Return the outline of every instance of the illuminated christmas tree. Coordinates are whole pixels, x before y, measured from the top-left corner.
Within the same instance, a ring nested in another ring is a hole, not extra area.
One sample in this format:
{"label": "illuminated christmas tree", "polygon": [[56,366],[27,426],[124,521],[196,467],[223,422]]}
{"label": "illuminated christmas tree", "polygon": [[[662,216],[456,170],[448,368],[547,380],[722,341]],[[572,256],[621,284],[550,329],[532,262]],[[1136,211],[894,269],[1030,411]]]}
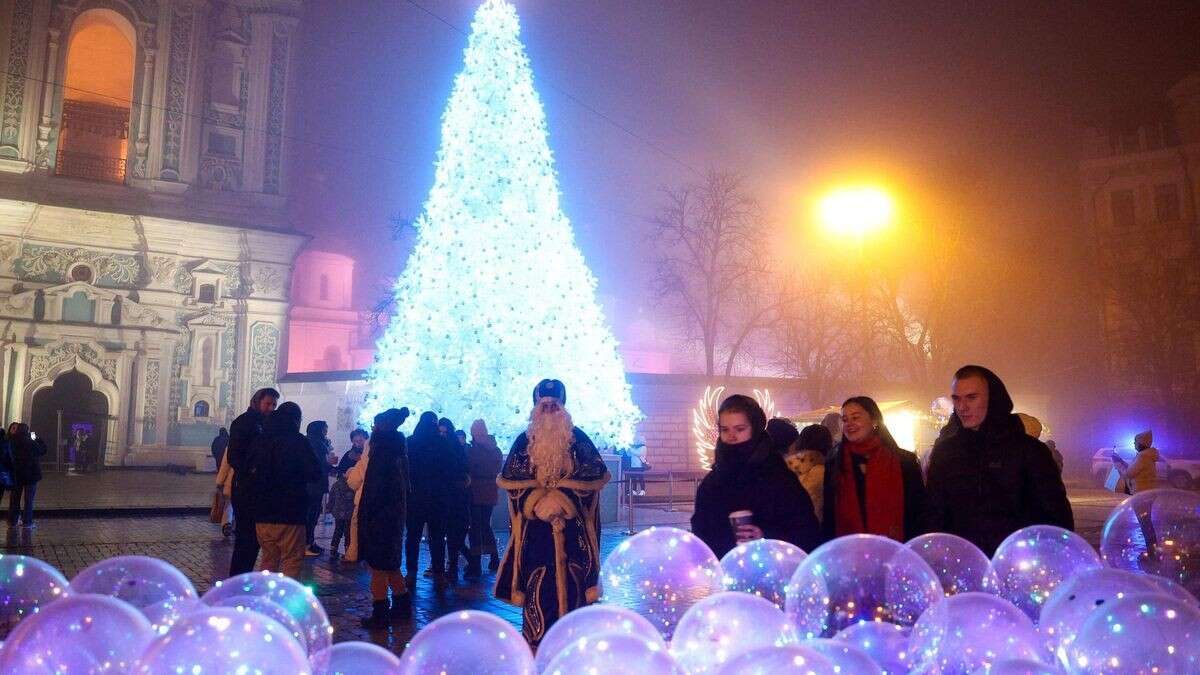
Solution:
{"label": "illuminated christmas tree", "polygon": [[434,183],[420,216],[414,221],[418,239],[394,290],[396,313],[378,345],[375,363],[369,371],[364,420],[384,408],[404,405],[415,411],[431,409],[465,427],[480,417],[500,439],[510,440],[526,427],[534,385],[542,378],[558,378],[567,386],[568,406],[576,424],[602,446],[627,447],[641,413],[633,402],[617,346],[595,297],[596,282],[575,242],[570,223],[562,211],[544,113],[519,34],[517,12],[504,0],[486,0],[476,12],[464,59],[444,115]]}

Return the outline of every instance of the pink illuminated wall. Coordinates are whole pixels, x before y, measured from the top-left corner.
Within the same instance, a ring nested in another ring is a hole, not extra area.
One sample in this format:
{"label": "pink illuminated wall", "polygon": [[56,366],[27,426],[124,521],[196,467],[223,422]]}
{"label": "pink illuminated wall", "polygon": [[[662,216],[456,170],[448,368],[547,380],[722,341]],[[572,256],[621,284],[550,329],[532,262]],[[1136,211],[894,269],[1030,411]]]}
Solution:
{"label": "pink illuminated wall", "polygon": [[338,254],[309,250],[298,255],[294,269],[289,319],[287,362],[287,372],[313,372],[363,369],[369,365],[373,356],[373,345],[370,339],[366,313],[355,309],[352,300],[354,259]]}

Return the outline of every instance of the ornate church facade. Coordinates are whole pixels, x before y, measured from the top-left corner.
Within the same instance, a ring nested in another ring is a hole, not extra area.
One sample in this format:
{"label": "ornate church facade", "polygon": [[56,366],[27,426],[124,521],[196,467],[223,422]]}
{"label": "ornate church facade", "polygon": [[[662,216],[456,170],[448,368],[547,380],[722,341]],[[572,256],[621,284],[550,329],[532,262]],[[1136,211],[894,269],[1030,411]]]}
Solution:
{"label": "ornate church facade", "polygon": [[26,421],[51,447],[50,464],[205,466],[212,437],[246,406],[251,390],[277,383],[286,341],[288,297],[295,257],[308,239],[290,227],[286,213],[288,137],[301,3],[297,0],[0,0],[0,419]]}

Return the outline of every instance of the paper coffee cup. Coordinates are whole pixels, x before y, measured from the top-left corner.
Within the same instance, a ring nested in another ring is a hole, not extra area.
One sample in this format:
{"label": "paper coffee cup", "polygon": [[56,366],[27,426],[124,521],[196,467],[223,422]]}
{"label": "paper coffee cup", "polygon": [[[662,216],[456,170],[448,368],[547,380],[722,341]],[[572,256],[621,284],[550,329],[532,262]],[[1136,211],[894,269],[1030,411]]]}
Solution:
{"label": "paper coffee cup", "polygon": [[736,531],[739,526],[753,524],[753,512],[748,510],[740,510],[729,513],[730,526]]}

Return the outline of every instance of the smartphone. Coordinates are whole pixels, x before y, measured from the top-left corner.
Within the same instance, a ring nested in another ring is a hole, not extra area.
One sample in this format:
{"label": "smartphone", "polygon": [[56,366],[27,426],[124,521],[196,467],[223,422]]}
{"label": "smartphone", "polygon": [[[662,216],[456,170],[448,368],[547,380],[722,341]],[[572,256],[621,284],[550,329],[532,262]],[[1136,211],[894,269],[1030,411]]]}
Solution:
{"label": "smartphone", "polygon": [[36,432],[32,432],[31,430],[30,434],[30,438],[33,440],[37,440],[37,436]]}

